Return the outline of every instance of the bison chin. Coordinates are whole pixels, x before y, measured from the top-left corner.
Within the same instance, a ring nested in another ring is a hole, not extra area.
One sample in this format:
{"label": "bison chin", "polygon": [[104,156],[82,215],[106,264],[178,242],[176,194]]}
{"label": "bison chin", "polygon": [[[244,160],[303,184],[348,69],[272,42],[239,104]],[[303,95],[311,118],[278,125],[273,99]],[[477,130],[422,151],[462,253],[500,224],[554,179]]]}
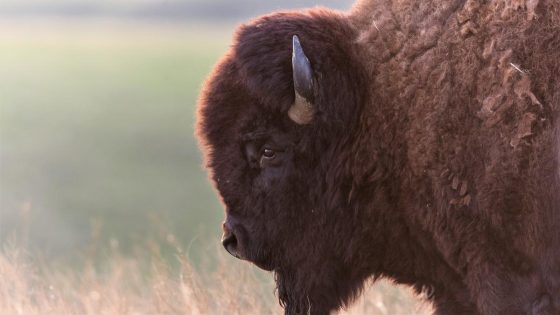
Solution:
{"label": "bison chin", "polygon": [[275,278],[280,304],[284,307],[286,315],[327,315],[345,305],[348,305],[361,291],[364,282],[369,276],[364,273],[360,275],[357,273],[341,266],[333,266],[333,264],[327,263],[315,268],[304,268],[291,269],[283,267],[278,267],[275,271]]}

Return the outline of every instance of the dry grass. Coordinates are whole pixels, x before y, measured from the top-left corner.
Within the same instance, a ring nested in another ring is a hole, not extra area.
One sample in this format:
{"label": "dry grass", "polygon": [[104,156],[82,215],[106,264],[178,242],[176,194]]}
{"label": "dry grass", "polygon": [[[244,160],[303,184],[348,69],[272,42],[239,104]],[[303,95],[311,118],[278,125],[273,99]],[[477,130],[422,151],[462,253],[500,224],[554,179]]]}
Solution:
{"label": "dry grass", "polygon": [[[131,258],[127,258],[114,251],[107,265],[95,267],[86,262],[80,271],[50,266],[46,263],[35,260],[29,255],[15,248],[3,250],[0,255],[0,314],[194,314],[283,314],[273,295],[273,284],[262,279],[254,268],[219,254],[219,262],[212,272],[195,272],[191,265],[180,252],[177,257],[180,263],[178,268],[172,268],[162,259],[154,259],[149,263]],[[408,290],[394,286],[384,280],[370,287],[345,314],[430,314],[429,305],[415,298]]]}

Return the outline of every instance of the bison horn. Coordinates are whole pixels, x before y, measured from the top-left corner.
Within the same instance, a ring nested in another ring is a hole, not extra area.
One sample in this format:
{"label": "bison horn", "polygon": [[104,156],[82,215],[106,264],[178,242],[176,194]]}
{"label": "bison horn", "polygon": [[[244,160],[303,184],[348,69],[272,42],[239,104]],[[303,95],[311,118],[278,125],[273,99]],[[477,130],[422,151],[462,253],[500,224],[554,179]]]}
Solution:
{"label": "bison horn", "polygon": [[294,34],[293,39],[292,66],[295,100],[288,112],[289,117],[298,124],[308,124],[313,118],[315,111],[313,103],[313,90],[314,80],[311,65],[301,46],[298,36]]}

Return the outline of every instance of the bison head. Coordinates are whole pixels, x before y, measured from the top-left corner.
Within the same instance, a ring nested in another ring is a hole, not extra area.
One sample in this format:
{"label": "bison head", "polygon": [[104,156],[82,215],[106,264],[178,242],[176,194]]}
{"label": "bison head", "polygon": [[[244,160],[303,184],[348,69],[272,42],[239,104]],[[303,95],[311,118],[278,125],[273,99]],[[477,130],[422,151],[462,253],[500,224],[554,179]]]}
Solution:
{"label": "bison head", "polygon": [[355,136],[358,132],[365,93],[365,70],[357,64],[359,54],[355,42],[356,34],[343,16],[333,12],[318,9],[304,13],[280,13],[263,17],[240,27],[236,34],[232,48],[216,67],[205,85],[200,98],[198,110],[198,133],[213,181],[223,200],[226,216],[223,226],[223,246],[233,255],[275,273],[279,297],[288,314],[325,314],[347,302],[360,289],[362,281],[371,274],[371,266],[359,263],[370,253],[363,248],[371,248],[371,241],[365,232],[372,226],[362,223],[363,214],[355,201],[357,180],[353,175],[356,167],[367,167],[354,163],[365,158],[355,156],[361,152]]}

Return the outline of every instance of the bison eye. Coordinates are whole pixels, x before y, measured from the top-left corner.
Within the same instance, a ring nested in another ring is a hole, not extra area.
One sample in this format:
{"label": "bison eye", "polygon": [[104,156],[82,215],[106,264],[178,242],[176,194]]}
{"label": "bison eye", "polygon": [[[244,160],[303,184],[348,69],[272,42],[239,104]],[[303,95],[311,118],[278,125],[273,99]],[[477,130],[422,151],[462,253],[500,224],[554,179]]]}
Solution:
{"label": "bison eye", "polygon": [[262,153],[262,156],[267,159],[272,159],[274,158],[276,153],[275,152],[274,150],[267,148],[265,148]]}

